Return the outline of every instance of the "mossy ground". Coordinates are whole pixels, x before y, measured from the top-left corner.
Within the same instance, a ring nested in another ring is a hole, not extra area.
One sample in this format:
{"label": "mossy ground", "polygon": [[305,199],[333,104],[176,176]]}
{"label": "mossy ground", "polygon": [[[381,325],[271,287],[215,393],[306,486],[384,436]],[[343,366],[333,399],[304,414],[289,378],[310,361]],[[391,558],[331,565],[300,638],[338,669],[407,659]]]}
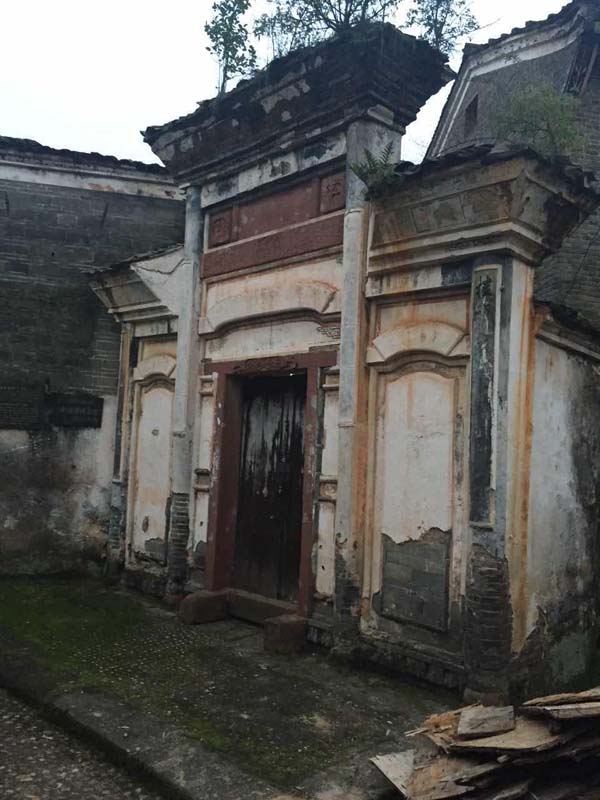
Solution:
{"label": "mossy ground", "polygon": [[185,628],[170,612],[139,596],[110,588],[91,580],[45,579],[0,579],[0,626],[33,647],[38,662],[51,672],[64,690],[77,687],[114,693],[141,709],[175,723],[207,747],[231,756],[240,767],[282,787],[291,787],[360,750],[402,740],[404,731],[419,724],[423,717],[453,702],[448,695],[372,674],[342,669],[317,652],[291,658],[264,654],[260,629],[234,621]]}

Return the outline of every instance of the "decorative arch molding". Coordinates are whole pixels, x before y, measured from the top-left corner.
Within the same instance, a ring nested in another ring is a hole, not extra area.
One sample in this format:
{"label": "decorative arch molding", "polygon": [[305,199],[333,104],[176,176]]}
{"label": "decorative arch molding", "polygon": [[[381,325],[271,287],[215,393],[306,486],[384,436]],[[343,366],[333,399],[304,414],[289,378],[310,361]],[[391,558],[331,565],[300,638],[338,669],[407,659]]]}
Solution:
{"label": "decorative arch molding", "polygon": [[413,352],[429,352],[445,357],[463,357],[469,355],[469,337],[462,328],[442,322],[433,322],[429,321],[395,328],[377,337],[373,342],[367,353],[367,363],[372,366],[384,365],[403,354]]}
{"label": "decorative arch molding", "polygon": [[321,315],[340,312],[337,300],[339,292],[335,286],[321,281],[303,281],[294,283],[251,290],[223,299],[211,307],[206,316],[200,320],[199,334],[212,334],[223,328],[254,318],[293,312],[308,311]]}
{"label": "decorative arch molding", "polygon": [[176,358],[165,354],[151,357],[143,361],[135,368],[133,376],[135,382],[139,382],[148,381],[155,378],[172,379],[176,366]]}

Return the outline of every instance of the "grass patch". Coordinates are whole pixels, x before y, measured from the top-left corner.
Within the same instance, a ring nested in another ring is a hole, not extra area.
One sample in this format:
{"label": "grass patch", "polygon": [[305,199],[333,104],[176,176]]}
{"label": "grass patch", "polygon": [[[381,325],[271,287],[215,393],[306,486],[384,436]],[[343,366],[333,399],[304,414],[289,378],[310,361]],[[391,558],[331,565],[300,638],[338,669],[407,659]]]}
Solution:
{"label": "grass patch", "polygon": [[[99,584],[81,580],[59,579],[2,579],[0,583],[0,622],[15,634],[36,646],[42,664],[58,676],[76,673],[81,684],[98,680],[102,683],[102,662],[111,659],[111,654],[125,638],[129,637],[144,618],[144,611],[128,598],[105,589]],[[105,652],[101,659],[91,659],[90,655],[96,650]]]}

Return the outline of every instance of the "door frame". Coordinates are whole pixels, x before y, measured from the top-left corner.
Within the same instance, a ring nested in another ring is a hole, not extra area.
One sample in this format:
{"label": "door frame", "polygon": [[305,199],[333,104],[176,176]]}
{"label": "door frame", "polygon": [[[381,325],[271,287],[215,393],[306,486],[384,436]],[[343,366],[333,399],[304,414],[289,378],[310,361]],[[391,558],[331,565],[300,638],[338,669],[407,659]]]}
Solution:
{"label": "door frame", "polygon": [[212,373],[217,375],[213,448],[213,467],[209,505],[206,562],[206,585],[209,590],[218,591],[231,589],[234,563],[242,424],[242,383],[244,378],[285,375],[291,371],[304,371],[307,380],[304,422],[304,477],[302,495],[302,520],[299,580],[297,609],[301,616],[308,617],[311,612],[315,581],[312,565],[312,553],[316,535],[316,492],[319,446],[319,399],[321,370],[337,364],[337,350],[329,349],[311,353],[234,361],[205,363],[205,374]]}

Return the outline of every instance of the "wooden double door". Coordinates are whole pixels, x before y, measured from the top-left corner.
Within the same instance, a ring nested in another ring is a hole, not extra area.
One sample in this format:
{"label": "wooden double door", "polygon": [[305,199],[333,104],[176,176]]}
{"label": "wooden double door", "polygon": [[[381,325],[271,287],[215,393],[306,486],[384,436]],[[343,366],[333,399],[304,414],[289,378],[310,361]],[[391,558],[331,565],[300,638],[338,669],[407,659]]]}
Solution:
{"label": "wooden double door", "polygon": [[293,602],[298,599],[303,507],[304,455],[304,423],[307,383],[304,373],[281,376],[243,378],[241,390],[241,428],[233,579],[234,587],[270,598]]}

